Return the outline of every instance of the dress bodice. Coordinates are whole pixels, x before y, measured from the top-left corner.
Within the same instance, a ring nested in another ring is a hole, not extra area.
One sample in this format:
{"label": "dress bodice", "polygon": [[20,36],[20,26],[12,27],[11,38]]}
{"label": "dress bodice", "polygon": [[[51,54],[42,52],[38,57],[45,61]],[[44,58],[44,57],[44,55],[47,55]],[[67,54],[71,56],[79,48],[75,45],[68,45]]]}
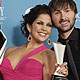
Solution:
{"label": "dress bodice", "polygon": [[14,70],[12,67],[10,61],[8,58],[4,58],[3,60],[0,69],[1,67],[1,72],[3,76],[4,80],[42,80],[43,72],[42,64],[38,61],[34,59],[28,59],[29,57],[38,53],[44,50],[48,49],[50,48],[48,48],[44,45],[40,47],[39,47],[32,51],[27,55],[19,62],[15,68]]}

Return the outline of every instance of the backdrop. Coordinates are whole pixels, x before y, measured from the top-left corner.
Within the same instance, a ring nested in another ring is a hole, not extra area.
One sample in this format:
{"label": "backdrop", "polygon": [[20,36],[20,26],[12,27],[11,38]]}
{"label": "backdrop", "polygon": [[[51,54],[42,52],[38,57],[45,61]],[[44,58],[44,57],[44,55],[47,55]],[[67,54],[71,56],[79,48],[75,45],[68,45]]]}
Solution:
{"label": "backdrop", "polygon": [[[20,21],[24,20],[22,19],[22,15],[24,14],[26,9],[30,7],[33,7],[38,4],[48,4],[50,0],[2,0],[1,5],[2,8],[3,6],[3,12],[2,16],[0,12],[0,16],[4,17],[5,20],[2,21],[3,24],[1,26],[2,31],[4,32],[8,40],[6,49],[9,47],[14,46],[18,46],[23,45],[26,41],[27,40],[24,36],[24,34],[23,36],[20,30],[20,26],[21,22]],[[80,0],[75,0],[76,3],[78,8],[78,17],[76,21],[75,26],[79,28],[80,26],[80,9],[79,11],[80,5]],[[58,35],[57,31],[54,27],[52,30],[52,32],[50,36],[52,43],[53,41],[56,42],[57,41]],[[53,45],[49,46],[47,44],[47,41],[44,42],[46,46],[47,45],[49,48],[53,47],[51,46]]]}

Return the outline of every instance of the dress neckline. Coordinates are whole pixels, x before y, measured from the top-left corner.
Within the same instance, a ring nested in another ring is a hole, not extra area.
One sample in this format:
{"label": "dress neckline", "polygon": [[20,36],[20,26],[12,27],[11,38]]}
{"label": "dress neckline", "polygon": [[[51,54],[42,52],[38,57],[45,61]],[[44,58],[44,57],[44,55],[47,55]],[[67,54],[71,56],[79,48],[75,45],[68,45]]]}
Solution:
{"label": "dress neckline", "polygon": [[11,70],[16,70],[21,63],[26,59],[40,52],[44,50],[49,49],[49,48],[44,45],[41,46],[35,49],[25,56],[21,59],[14,69],[13,68],[9,59],[7,58],[3,58],[6,59],[7,59],[11,68],[13,69]]}

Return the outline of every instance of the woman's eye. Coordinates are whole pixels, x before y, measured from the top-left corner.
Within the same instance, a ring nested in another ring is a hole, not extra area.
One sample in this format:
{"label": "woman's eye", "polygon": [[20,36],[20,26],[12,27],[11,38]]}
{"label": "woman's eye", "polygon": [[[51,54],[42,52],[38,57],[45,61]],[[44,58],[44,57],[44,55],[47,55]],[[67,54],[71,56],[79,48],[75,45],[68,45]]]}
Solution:
{"label": "woman's eye", "polygon": [[37,24],[43,25],[43,22],[37,22]]}
{"label": "woman's eye", "polygon": [[45,26],[52,27],[52,24],[48,24]]}

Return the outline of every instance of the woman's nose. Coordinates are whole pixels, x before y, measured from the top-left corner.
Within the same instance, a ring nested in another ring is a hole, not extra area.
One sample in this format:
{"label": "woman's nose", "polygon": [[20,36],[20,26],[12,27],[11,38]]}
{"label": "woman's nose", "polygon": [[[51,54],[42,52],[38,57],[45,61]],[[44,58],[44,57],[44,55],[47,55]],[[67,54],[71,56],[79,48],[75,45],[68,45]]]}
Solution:
{"label": "woman's nose", "polygon": [[42,28],[42,30],[46,31],[47,29],[46,25],[45,24]]}

